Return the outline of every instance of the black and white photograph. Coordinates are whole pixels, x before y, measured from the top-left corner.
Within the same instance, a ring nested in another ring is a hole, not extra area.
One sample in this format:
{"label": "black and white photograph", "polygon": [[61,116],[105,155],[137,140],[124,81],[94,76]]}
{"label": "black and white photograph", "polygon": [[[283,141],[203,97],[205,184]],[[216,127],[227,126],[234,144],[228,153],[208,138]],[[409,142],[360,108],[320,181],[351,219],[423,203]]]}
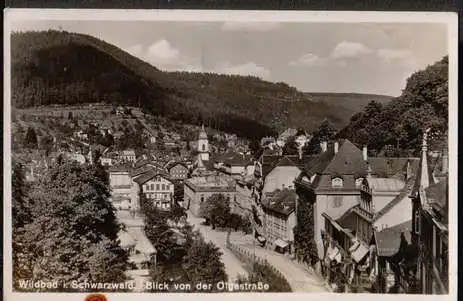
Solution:
{"label": "black and white photograph", "polygon": [[51,293],[120,295],[110,300],[126,300],[125,293],[140,294],[140,301],[158,293],[245,293],[259,296],[269,293],[306,293],[308,297],[341,294],[388,294],[445,295],[452,300],[456,295],[457,155],[457,94],[456,73],[457,15],[450,13],[369,13],[257,12],[195,11],[11,10],[6,12],[5,44],[4,150],[5,290],[12,301]]}

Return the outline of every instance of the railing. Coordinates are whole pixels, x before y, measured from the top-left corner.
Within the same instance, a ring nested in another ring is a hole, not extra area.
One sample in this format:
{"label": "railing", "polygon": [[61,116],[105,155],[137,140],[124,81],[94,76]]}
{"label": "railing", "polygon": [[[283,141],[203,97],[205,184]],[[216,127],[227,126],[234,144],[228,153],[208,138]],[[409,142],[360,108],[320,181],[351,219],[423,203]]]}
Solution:
{"label": "railing", "polygon": [[253,267],[255,263],[256,264],[265,265],[269,266],[273,273],[284,279],[289,283],[289,282],[286,278],[280,271],[267,261],[267,260],[255,255],[254,252],[251,251],[243,248],[228,241],[227,246],[232,252],[236,256],[243,262],[245,262],[248,266]]}
{"label": "railing", "polygon": [[369,194],[372,194],[372,189],[366,185],[363,184],[358,187],[360,191],[362,191]]}

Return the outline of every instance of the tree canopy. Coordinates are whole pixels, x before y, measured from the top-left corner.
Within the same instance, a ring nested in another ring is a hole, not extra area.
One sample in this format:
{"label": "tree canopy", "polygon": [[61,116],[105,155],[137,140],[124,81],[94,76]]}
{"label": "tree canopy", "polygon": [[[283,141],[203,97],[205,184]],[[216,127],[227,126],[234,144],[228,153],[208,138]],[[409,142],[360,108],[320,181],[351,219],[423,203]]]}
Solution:
{"label": "tree canopy", "polygon": [[421,147],[421,140],[425,129],[430,128],[432,133],[430,141],[431,146],[438,144],[440,140],[444,140],[448,129],[448,56],[424,69],[412,74],[407,80],[406,86],[401,95],[385,106],[373,101],[362,111],[351,117],[351,123],[340,132],[340,137],[347,138],[355,143],[367,145],[372,152],[393,155],[418,155]]}
{"label": "tree canopy", "polygon": [[[34,186],[26,196],[29,200],[27,213],[18,205],[14,205],[15,210],[14,235],[15,254],[13,264],[16,276],[27,275],[26,279],[49,281],[66,281],[121,282],[126,280],[124,273],[127,262],[127,254],[120,247],[117,240],[117,234],[120,228],[115,217],[114,210],[108,199],[109,195],[109,188],[107,174],[100,169],[94,167],[66,161],[61,159],[52,167],[39,184]],[[20,195],[18,187],[22,185],[18,175],[12,179],[16,192],[14,200],[15,204],[21,203]],[[24,212],[20,216],[17,212]],[[15,282],[15,288],[19,283]]]}
{"label": "tree canopy", "polygon": [[222,227],[227,226],[229,221],[230,215],[230,199],[226,198],[224,194],[214,194],[209,197],[206,201],[201,204],[200,209],[201,215],[211,224],[213,229],[217,226]]}
{"label": "tree canopy", "polygon": [[[201,124],[248,138],[259,138],[272,135],[292,124],[298,127],[311,128],[324,118],[328,118],[339,127],[348,123],[350,114],[323,100],[332,99],[347,102],[342,96],[325,94],[321,95],[313,94],[307,95],[284,83],[273,83],[251,76],[243,76],[208,73],[178,72],[164,72],[110,44],[89,35],[50,30],[49,31],[13,33],[11,37],[12,69],[12,104],[17,107],[25,107],[58,104],[72,105],[99,102],[140,107],[146,112],[191,124]],[[348,96],[352,99],[358,99],[358,96]]]}

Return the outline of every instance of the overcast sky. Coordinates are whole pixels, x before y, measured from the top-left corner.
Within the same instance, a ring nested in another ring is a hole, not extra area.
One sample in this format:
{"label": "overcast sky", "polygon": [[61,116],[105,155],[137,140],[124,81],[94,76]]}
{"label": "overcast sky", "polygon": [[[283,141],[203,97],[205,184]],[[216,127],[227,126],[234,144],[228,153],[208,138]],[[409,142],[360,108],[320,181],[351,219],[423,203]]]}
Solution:
{"label": "overcast sky", "polygon": [[173,22],[147,21],[27,21],[13,23],[12,30],[34,30],[61,29],[72,32],[86,33],[112,43],[163,70],[205,71],[231,74],[254,75],[273,82],[285,82],[305,92],[352,92],[380,94],[398,96],[404,87],[406,78],[415,71],[423,68],[448,54],[447,32],[446,25],[434,24],[396,24],[288,23]]}

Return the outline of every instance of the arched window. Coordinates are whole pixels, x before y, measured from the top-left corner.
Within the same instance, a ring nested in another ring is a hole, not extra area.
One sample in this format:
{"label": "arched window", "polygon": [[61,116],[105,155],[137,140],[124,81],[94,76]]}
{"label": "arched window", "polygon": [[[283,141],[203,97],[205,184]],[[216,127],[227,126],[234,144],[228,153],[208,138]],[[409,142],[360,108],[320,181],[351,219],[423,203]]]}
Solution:
{"label": "arched window", "polygon": [[201,195],[201,203],[205,202],[204,201],[204,197],[205,196]]}
{"label": "arched window", "polygon": [[332,181],[332,187],[335,188],[342,188],[343,186],[343,182],[342,178],[336,177],[338,178],[333,178]]}

